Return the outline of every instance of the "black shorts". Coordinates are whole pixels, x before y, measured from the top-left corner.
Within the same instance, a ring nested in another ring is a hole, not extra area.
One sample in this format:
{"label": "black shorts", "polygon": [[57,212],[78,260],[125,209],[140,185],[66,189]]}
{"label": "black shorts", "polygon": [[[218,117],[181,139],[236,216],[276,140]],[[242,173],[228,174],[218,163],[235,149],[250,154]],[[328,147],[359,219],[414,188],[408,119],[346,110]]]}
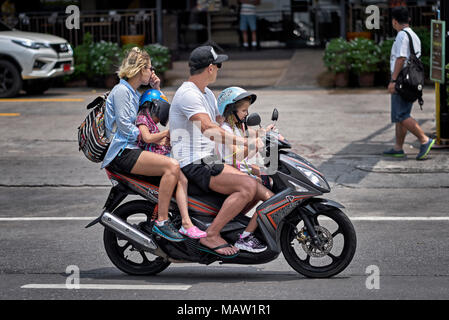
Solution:
{"label": "black shorts", "polygon": [[202,191],[206,193],[211,191],[209,187],[210,181],[211,176],[217,176],[222,172],[224,168],[224,164],[215,162],[211,163],[207,161],[203,161],[207,158],[200,159],[201,163],[192,163],[185,166],[181,169],[184,174],[190,183],[196,184]]}
{"label": "black shorts", "polygon": [[132,170],[138,159],[140,155],[143,151],[142,149],[124,149],[122,153],[117,155],[110,163],[107,167],[108,168],[113,169],[111,170],[116,171],[124,173],[131,173]]}

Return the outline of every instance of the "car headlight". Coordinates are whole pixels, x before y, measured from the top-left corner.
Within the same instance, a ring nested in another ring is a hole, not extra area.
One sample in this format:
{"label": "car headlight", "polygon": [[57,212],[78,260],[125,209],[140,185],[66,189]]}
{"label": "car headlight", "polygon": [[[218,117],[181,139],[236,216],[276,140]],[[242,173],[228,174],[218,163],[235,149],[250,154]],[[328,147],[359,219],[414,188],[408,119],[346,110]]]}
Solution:
{"label": "car headlight", "polygon": [[12,42],[13,42],[24,47],[33,49],[48,48],[49,48],[49,45],[42,43],[34,42],[30,40],[12,40]]}
{"label": "car headlight", "polygon": [[323,189],[330,190],[330,188],[328,184],[321,176],[310,170],[300,166],[297,166],[297,168],[316,186]]}

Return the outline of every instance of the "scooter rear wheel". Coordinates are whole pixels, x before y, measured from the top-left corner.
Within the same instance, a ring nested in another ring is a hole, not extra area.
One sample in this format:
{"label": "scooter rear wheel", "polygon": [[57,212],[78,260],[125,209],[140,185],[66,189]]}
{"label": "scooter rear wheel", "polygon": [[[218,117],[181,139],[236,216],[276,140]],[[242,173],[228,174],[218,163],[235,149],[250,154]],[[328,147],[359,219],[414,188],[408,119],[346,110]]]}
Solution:
{"label": "scooter rear wheel", "polygon": [[[171,264],[162,258],[157,256],[152,255],[148,252],[137,250],[129,241],[120,238],[117,234],[110,230],[105,229],[103,239],[106,252],[110,260],[117,268],[126,273],[132,275],[154,275],[161,272]],[[132,225],[136,225],[136,222],[145,221],[150,221],[154,208],[152,204],[147,201],[141,200],[135,200],[122,204],[112,213]]]}
{"label": "scooter rear wheel", "polygon": [[298,214],[294,213],[287,217],[282,227],[280,239],[282,251],[285,258],[289,265],[299,273],[310,278],[329,278],[343,271],[351,262],[356,250],[356,235],[354,227],[348,217],[340,209],[333,209],[320,212],[311,219],[312,223],[323,244],[321,248],[316,248],[312,242],[309,236],[302,220]]}

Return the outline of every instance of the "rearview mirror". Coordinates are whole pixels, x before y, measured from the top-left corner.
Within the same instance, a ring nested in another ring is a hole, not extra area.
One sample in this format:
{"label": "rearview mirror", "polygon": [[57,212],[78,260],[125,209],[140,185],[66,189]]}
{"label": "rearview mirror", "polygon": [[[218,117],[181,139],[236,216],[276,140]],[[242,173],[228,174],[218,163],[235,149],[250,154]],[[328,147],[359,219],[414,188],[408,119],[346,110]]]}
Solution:
{"label": "rearview mirror", "polygon": [[261,121],[260,115],[256,113],[252,113],[247,117],[246,124],[249,126],[255,126],[260,125]]}
{"label": "rearview mirror", "polygon": [[271,120],[273,121],[277,121],[278,119],[278,111],[275,107],[272,114],[272,116]]}

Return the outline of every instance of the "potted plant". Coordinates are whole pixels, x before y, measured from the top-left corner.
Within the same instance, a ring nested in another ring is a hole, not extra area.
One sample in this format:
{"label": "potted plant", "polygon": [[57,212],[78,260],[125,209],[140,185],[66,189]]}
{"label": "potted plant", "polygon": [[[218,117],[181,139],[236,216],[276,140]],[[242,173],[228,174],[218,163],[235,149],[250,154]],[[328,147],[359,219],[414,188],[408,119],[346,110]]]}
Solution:
{"label": "potted plant", "polygon": [[116,71],[120,63],[121,51],[117,43],[101,41],[93,44],[89,53],[90,67],[90,75],[89,80],[91,80],[91,84],[110,89],[118,82],[118,78],[116,74]]}
{"label": "potted plant", "polygon": [[359,82],[360,87],[368,87],[374,85],[374,77],[376,72],[379,71],[380,53],[380,48],[375,44],[373,40],[362,38],[357,38],[350,41],[349,46],[351,69],[358,76]]}
{"label": "potted plant", "polygon": [[74,71],[72,74],[64,76],[64,82],[66,86],[87,86],[87,80],[90,76],[90,61],[89,56],[93,42],[92,35],[88,32],[86,32],[83,37],[83,43],[73,48],[74,67]]}
{"label": "potted plant", "polygon": [[391,49],[394,42],[394,40],[392,39],[387,39],[385,40],[384,40],[379,44],[380,52],[379,73],[378,71],[379,84],[386,85],[389,81],[391,76],[390,63]]}
{"label": "potted plant", "polygon": [[155,69],[156,73],[161,80],[161,85],[165,79],[164,73],[171,68],[171,57],[170,50],[166,47],[157,43],[153,43],[155,44],[150,44],[145,46],[144,48],[150,56],[152,65]]}
{"label": "potted plant", "polygon": [[323,59],[325,65],[329,70],[335,74],[335,85],[338,87],[346,87],[348,84],[348,78],[350,65],[349,60],[349,46],[347,41],[341,38],[333,39],[327,44],[325,51]]}

